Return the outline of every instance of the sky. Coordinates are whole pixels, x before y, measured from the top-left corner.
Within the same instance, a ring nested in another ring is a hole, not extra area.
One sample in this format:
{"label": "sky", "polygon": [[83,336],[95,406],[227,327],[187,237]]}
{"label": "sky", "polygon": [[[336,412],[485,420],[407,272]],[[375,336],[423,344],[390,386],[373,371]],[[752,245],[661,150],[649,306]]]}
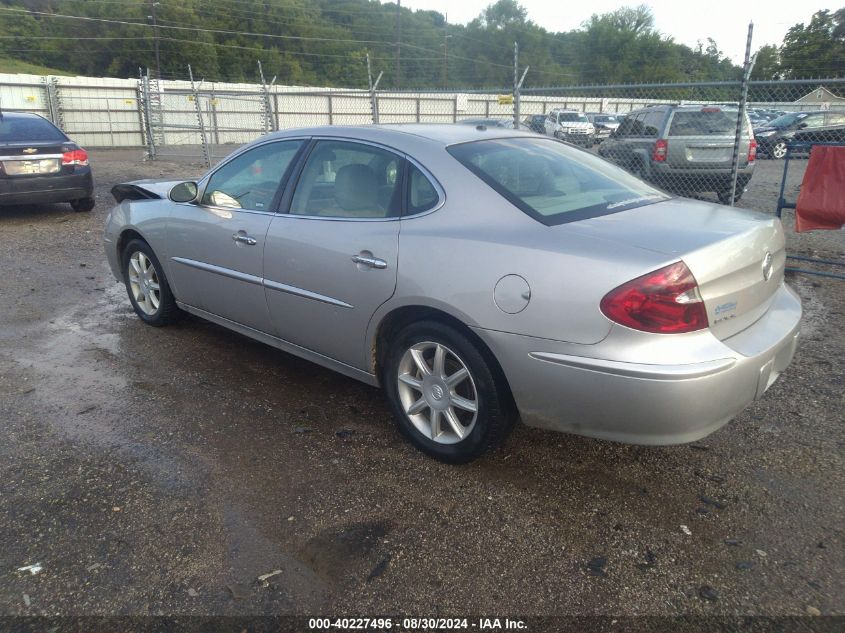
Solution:
{"label": "sky", "polygon": [[[678,42],[694,48],[699,40],[706,44],[707,37],[712,37],[722,52],[740,65],[744,57],[749,22],[754,21],[752,53],[765,44],[780,44],[787,30],[798,22],[809,23],[812,14],[821,9],[837,10],[844,3],[818,4],[796,0],[709,0],[698,2],[672,0],[632,1],[628,3],[605,0],[586,0],[582,2],[568,2],[564,0],[517,0],[528,12],[528,18],[550,32],[567,31],[577,28],[593,14],[610,12],[622,6],[648,5],[653,12],[657,29],[663,34],[671,36]],[[467,23],[479,15],[493,0],[401,0],[402,6],[412,9],[436,10],[447,15],[450,23]]]}

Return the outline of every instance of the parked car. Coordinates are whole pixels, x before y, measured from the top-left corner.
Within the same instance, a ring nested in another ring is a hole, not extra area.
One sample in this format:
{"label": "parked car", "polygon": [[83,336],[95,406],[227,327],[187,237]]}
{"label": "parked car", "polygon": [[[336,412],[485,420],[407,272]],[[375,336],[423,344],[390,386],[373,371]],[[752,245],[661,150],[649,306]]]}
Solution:
{"label": "parked car", "polygon": [[518,418],[527,425],[618,441],[657,445],[690,442],[715,431],[766,390],[789,364],[796,346],[801,310],[799,298],[784,283],[784,232],[774,216],[672,197],[591,153],[553,139],[518,131],[457,125],[402,126],[320,127],[271,133],[233,153],[198,181],[138,181],[113,187],[118,204],[106,218],[104,251],[115,277],[124,284],[139,319],[154,327],[169,324],[186,311],[384,390],[400,429],[418,449],[446,462],[467,462],[503,441]]}
{"label": "parked car", "polygon": [[[458,124],[467,125],[493,127],[507,129],[515,129],[513,118],[471,118],[469,119],[463,119],[457,122]],[[520,122],[520,129],[526,131],[532,131],[529,127]]]}
{"label": "parked car", "polygon": [[523,120],[523,124],[533,131],[540,134],[545,134],[545,127],[546,115],[530,115]]}
{"label": "parked car", "polygon": [[773,120],[763,127],[754,130],[760,153],[771,158],[780,159],[785,157],[788,143],[799,130],[816,130],[824,127],[845,125],[845,113],[829,111],[811,111],[786,114]]}
{"label": "parked car", "polygon": [[845,143],[845,120],[842,124],[802,130],[795,133],[791,142],[794,143]]}
{"label": "parked car", "polygon": [[0,112],[0,205],[39,204],[69,202],[75,211],[91,211],[95,205],[93,194],[93,180],[87,152],[71,140],[58,128],[48,120],[34,113],[12,112]]}
{"label": "parked car", "polygon": [[545,123],[545,133],[558,139],[589,148],[596,142],[596,129],[584,113],[572,110],[566,110],[555,108],[548,113]]}
{"label": "parked car", "polygon": [[[672,191],[684,195],[701,192],[715,192],[722,203],[730,203],[732,179],[731,175],[737,111],[714,106],[688,106],[660,105],[629,112],[615,133],[599,147],[599,154],[646,180]],[[746,123],[743,129],[739,154],[737,185],[734,200],[739,199],[753,174],[756,157],[756,144],[750,133],[750,124]]]}
{"label": "parked car", "polygon": [[615,114],[599,113],[588,113],[586,115],[587,119],[592,123],[596,130],[595,139],[596,143],[601,142],[610,136],[610,134],[618,128],[623,117]]}

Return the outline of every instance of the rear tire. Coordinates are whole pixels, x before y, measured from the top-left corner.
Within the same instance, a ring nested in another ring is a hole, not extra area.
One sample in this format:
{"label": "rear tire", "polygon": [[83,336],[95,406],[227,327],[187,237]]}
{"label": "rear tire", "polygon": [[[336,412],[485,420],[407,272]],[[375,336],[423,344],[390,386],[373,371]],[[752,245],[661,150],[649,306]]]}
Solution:
{"label": "rear tire", "polygon": [[161,265],[150,246],[144,240],[136,239],[129,242],[125,248],[121,257],[124,281],[133,309],[141,320],[154,327],[160,327],[177,321],[183,314],[177,305]]}
{"label": "rear tire", "polygon": [[71,206],[75,212],[89,212],[94,209],[96,202],[94,198],[84,198],[70,201]]}
{"label": "rear tire", "polygon": [[787,151],[787,142],[783,139],[779,139],[772,147],[770,151],[770,156],[771,158],[780,160],[785,158]]}
{"label": "rear tire", "polygon": [[[726,189],[721,191],[717,192],[717,195],[720,203],[724,205],[730,205],[731,202],[730,197],[730,189]],[[738,183],[736,189],[734,197],[733,202],[737,202],[741,199],[744,192],[744,187]]]}
{"label": "rear tire", "polygon": [[388,401],[400,430],[416,448],[442,462],[453,464],[467,463],[502,444],[513,428],[516,417],[511,397],[503,380],[497,377],[498,370],[493,361],[460,331],[448,325],[434,321],[422,321],[405,327],[391,340],[383,375],[383,381]]}

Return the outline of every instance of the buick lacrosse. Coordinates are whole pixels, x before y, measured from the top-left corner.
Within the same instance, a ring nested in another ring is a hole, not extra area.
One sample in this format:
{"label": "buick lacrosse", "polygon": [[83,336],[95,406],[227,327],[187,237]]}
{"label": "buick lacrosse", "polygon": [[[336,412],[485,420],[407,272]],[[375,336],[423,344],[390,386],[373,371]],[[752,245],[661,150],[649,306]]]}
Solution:
{"label": "buick lacrosse", "polygon": [[790,363],[796,347],[801,315],[800,299],[784,282],[784,235],[780,220],[771,216],[668,195],[598,157],[560,141],[518,131],[457,125],[407,125],[299,129],[271,134],[240,148],[197,182],[136,181],[113,187],[118,205],[107,216],[104,239],[107,258],[139,318],[153,326],[167,325],[185,311],[385,390],[399,428],[417,448],[445,462],[464,463],[501,443],[518,419],[527,425],[623,442],[657,445],[692,442],[718,429],[764,392]]}

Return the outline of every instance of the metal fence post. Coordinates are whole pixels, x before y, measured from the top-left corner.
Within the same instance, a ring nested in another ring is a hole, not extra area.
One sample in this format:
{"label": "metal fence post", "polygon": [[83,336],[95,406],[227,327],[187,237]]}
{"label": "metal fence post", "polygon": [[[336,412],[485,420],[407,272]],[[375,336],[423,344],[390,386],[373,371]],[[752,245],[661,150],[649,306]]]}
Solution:
{"label": "metal fence post", "polygon": [[188,67],[191,89],[193,94],[196,113],[200,132],[203,155],[207,167],[211,168],[211,162],[208,144],[206,137],[205,126],[200,103],[198,89],[195,84],[191,67],[189,63]]}
{"label": "metal fence post", "polygon": [[373,83],[370,59],[368,52],[366,57],[368,80],[370,96],[372,119],[373,124],[379,124],[379,116],[377,90],[378,83],[382,77],[383,71],[379,73],[377,79]]}
{"label": "metal fence post", "polygon": [[142,133],[145,133],[147,148],[147,158],[153,161],[156,157],[156,147],[153,130],[151,98],[150,91],[149,70],[147,74],[142,76],[139,89],[142,93],[142,105],[140,106],[143,112],[143,118],[144,120]]}
{"label": "metal fence post", "polygon": [[753,29],[753,22],[749,22],[746,47],[744,60],[740,99],[739,103],[732,159],[731,178],[730,196],[729,201],[730,206],[734,206],[735,200],[738,177],[739,159],[739,153],[742,137],[742,130],[745,123],[745,115],[748,90],[748,84],[753,64],[751,57],[751,48]]}

